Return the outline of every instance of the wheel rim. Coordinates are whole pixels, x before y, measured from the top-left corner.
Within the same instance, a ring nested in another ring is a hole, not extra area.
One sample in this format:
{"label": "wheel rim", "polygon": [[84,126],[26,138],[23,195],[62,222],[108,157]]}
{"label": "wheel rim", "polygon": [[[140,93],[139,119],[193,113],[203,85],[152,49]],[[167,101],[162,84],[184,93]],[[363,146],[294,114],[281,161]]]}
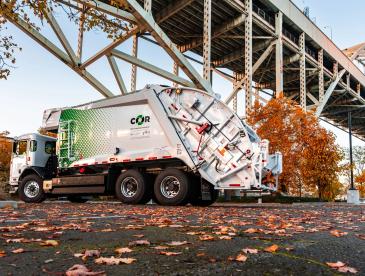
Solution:
{"label": "wheel rim", "polygon": [[180,190],[180,183],[178,179],[176,177],[172,176],[167,176],[161,181],[160,190],[163,196],[167,198],[173,198],[177,196],[179,194]]}
{"label": "wheel rim", "polygon": [[38,183],[36,181],[32,180],[27,182],[26,183],[24,189],[24,194],[29,198],[34,198],[38,196],[40,191],[40,187]]}
{"label": "wheel rim", "polygon": [[132,197],[136,195],[138,187],[138,182],[135,178],[131,177],[127,177],[125,178],[124,178],[121,184],[121,193],[126,197]]}

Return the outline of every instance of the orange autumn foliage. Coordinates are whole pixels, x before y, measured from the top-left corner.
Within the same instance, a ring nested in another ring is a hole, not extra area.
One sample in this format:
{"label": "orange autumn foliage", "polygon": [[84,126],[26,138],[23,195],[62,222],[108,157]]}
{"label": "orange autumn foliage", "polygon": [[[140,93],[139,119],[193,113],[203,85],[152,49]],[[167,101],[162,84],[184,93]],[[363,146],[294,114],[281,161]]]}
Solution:
{"label": "orange autumn foliage", "polygon": [[262,139],[268,139],[270,142],[270,148],[272,152],[279,151],[283,154],[283,172],[279,178],[281,186],[279,189],[293,195],[300,195],[304,193],[309,193],[318,195],[322,199],[328,199],[332,200],[338,195],[341,186],[338,179],[338,175],[343,169],[340,165],[343,156],[341,151],[335,143],[335,137],[332,133],[321,127],[316,117],[310,112],[304,112],[300,106],[295,102],[283,97],[281,97],[270,101],[264,106],[256,102],[252,110],[248,115],[248,123],[252,125]]}
{"label": "orange autumn foliage", "polygon": [[12,141],[7,137],[0,133],[0,170],[3,171],[8,171],[10,166],[10,162],[12,149]]}
{"label": "orange autumn foliage", "polygon": [[361,198],[365,198],[365,170],[361,172],[361,174],[355,177],[356,187],[359,191],[360,195]]}

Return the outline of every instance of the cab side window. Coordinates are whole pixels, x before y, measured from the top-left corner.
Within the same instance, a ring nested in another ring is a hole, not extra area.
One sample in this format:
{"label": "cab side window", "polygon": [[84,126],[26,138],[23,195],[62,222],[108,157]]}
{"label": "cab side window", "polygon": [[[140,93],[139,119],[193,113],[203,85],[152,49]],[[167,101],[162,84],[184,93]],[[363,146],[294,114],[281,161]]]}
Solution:
{"label": "cab side window", "polygon": [[56,143],[51,141],[47,141],[45,144],[45,152],[48,154],[53,154],[55,153]]}
{"label": "cab side window", "polygon": [[37,151],[37,141],[33,140],[32,141],[31,139],[29,148],[30,152],[34,152]]}
{"label": "cab side window", "polygon": [[17,148],[17,152],[15,152],[19,155],[23,155],[26,154],[27,150],[27,142],[26,140],[22,140],[18,142]]}

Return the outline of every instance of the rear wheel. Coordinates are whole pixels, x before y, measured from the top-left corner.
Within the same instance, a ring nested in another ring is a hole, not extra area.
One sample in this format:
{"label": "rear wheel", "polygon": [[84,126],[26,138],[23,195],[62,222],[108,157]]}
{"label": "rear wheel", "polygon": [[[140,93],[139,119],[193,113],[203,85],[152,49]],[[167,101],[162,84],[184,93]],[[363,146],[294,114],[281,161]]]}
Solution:
{"label": "rear wheel", "polygon": [[187,204],[190,198],[191,187],[189,178],[187,176],[183,171],[174,168],[170,168],[161,172],[156,178],[154,185],[154,194],[157,202],[163,205],[183,205]]}
{"label": "rear wheel", "polygon": [[144,204],[148,202],[151,198],[152,194],[150,186],[146,180],[144,175],[136,170],[128,170],[121,174],[118,178],[116,182],[116,194],[117,198],[121,200],[123,203],[130,204]]}
{"label": "rear wheel", "polygon": [[39,203],[45,200],[46,196],[43,189],[43,182],[41,178],[37,175],[35,174],[30,174],[32,175],[25,176],[22,180],[19,186],[19,195],[20,199],[27,203]]}
{"label": "rear wheel", "polygon": [[81,196],[76,196],[72,195],[74,196],[68,196],[67,199],[72,203],[86,203],[88,200],[89,199]]}

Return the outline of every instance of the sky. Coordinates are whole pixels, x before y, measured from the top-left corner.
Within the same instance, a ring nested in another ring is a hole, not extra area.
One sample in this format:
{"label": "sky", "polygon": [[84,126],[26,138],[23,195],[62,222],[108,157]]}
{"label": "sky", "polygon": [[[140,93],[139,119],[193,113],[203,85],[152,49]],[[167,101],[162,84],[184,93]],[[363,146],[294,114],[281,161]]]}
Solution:
{"label": "sky", "polygon": [[[35,131],[41,126],[43,111],[49,108],[71,106],[103,98],[100,94],[74,72],[15,27],[9,24],[6,32],[12,35],[23,50],[16,55],[17,62],[8,80],[0,80],[0,131],[7,130],[14,136]],[[365,0],[349,0],[345,2],[341,0],[293,0],[302,9],[307,6],[310,8],[310,16],[316,23],[328,36],[332,36],[336,44],[342,49],[365,41],[365,18],[363,14],[365,7]],[[140,39],[138,56],[142,59],[166,69],[174,67],[172,61],[161,49]],[[89,57],[107,44],[104,33],[96,31],[85,34],[85,41],[84,56]],[[117,95],[118,89],[105,59],[91,66],[91,71]],[[172,84],[167,81],[143,70],[138,69],[138,79],[137,88],[142,88],[147,84],[157,83],[162,84]],[[55,15],[61,26],[65,26],[65,33],[73,45],[77,45],[76,33],[60,10]],[[220,93],[223,99],[230,92],[232,85],[221,77],[215,75],[213,85],[215,92]],[[348,146],[348,134],[325,124],[323,124],[336,134],[338,145],[344,147]],[[118,61],[122,75],[129,90],[131,65]],[[121,45],[119,49],[127,53],[131,52],[131,41],[127,41]],[[42,32],[56,41],[54,34],[46,27]],[[365,145],[362,141],[354,138],[354,145]],[[194,65],[198,71],[202,72],[201,66]]]}

